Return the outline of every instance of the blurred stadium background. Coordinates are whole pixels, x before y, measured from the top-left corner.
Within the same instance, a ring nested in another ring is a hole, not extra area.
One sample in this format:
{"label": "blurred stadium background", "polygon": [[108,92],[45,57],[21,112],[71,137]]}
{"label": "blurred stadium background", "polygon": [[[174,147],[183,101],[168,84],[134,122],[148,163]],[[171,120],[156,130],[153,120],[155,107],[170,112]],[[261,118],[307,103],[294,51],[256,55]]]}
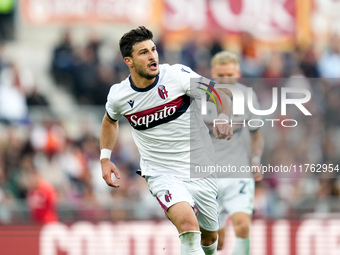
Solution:
{"label": "blurred stadium background", "polygon": [[[340,2],[335,0],[72,0],[0,0],[0,255],[34,254],[47,255],[105,254],[138,255],[179,254],[179,245],[176,230],[165,218],[161,209],[151,196],[143,179],[135,174],[139,163],[139,156],[129,134],[129,125],[122,120],[120,135],[112,160],[118,164],[121,173],[120,188],[114,190],[107,187],[101,177],[98,141],[106,96],[111,85],[122,80],[128,73],[119,53],[118,41],[122,34],[142,24],[154,31],[161,62],[186,64],[202,75],[210,78],[209,67],[211,55],[223,49],[239,53],[245,83],[254,87],[263,106],[270,104],[272,87],[277,85],[277,79],[284,80],[279,86],[289,86],[288,82],[298,78],[298,84],[313,92],[308,107],[313,117],[294,115],[300,124],[294,130],[280,127],[263,129],[266,144],[262,164],[280,165],[314,163],[340,165]],[[256,186],[254,220],[252,230],[252,254],[283,255],[340,254],[340,178],[336,171],[321,173],[303,174],[288,178],[278,178],[269,175]],[[229,254],[233,239],[233,230],[228,228],[228,246],[220,254]]]}

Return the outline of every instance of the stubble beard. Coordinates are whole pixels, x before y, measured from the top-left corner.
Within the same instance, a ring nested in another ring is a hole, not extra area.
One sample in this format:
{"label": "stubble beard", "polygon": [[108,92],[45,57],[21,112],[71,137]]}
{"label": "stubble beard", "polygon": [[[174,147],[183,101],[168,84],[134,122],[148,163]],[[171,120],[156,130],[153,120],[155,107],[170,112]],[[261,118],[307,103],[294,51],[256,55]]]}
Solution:
{"label": "stubble beard", "polygon": [[142,70],[144,69],[138,66],[135,66],[135,70],[138,75],[146,79],[151,80],[158,76],[159,75],[159,71],[158,69],[157,74],[151,74],[146,71],[147,70]]}

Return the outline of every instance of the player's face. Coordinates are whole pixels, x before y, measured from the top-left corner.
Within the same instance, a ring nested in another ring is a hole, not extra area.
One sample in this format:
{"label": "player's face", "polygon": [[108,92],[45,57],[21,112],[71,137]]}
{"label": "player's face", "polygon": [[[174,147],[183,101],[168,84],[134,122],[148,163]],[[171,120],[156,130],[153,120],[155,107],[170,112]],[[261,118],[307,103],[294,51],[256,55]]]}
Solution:
{"label": "player's face", "polygon": [[238,67],[235,63],[229,63],[227,64],[217,64],[212,68],[211,73],[212,78],[218,83],[223,84],[235,84],[237,80],[240,76],[240,71]]}
{"label": "player's face", "polygon": [[134,68],[136,73],[140,76],[142,77],[150,80],[154,78],[159,74],[158,63],[158,53],[156,49],[156,47],[153,41],[152,40],[149,40],[138,43],[137,43],[133,46],[132,59],[131,57],[132,63],[132,68]]}

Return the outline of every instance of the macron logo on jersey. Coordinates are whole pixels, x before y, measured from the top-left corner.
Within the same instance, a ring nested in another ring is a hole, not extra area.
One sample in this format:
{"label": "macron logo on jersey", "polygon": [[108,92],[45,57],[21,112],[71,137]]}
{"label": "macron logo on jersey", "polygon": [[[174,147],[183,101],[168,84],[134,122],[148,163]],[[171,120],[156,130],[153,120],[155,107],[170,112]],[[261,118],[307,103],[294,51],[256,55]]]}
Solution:
{"label": "macron logo on jersey", "polygon": [[129,104],[131,108],[133,108],[134,102],[134,100],[129,100],[128,103]]}
{"label": "macron logo on jersey", "polygon": [[181,71],[183,72],[190,73],[190,72],[186,70],[182,67]]}
{"label": "macron logo on jersey", "polygon": [[172,120],[176,119],[186,112],[190,104],[190,98],[185,95],[177,98],[172,101],[165,104],[132,114],[124,115],[127,119],[132,127],[138,130],[143,130],[157,126],[161,124],[166,123]]}

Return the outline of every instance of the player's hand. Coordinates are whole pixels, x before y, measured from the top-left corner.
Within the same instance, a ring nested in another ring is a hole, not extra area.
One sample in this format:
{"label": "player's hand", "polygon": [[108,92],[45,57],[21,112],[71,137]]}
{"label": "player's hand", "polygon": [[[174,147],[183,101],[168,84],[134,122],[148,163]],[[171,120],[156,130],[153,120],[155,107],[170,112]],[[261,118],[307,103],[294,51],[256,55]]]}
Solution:
{"label": "player's hand", "polygon": [[111,174],[113,173],[117,179],[120,179],[120,176],[115,165],[107,158],[105,158],[101,160],[102,176],[105,181],[108,184],[106,185],[116,188],[120,187],[119,186],[119,184],[113,182]]}
{"label": "player's hand", "polygon": [[262,180],[263,179],[263,175],[261,171],[260,166],[258,163],[251,163],[251,169],[252,169],[256,170],[251,173],[253,173],[253,177],[256,183],[257,182],[258,182]]}
{"label": "player's hand", "polygon": [[215,137],[215,138],[220,139],[225,139],[229,140],[231,139],[233,135],[233,131],[232,127],[228,126],[230,125],[226,123],[222,123],[220,124],[216,124],[213,128],[213,133]]}

